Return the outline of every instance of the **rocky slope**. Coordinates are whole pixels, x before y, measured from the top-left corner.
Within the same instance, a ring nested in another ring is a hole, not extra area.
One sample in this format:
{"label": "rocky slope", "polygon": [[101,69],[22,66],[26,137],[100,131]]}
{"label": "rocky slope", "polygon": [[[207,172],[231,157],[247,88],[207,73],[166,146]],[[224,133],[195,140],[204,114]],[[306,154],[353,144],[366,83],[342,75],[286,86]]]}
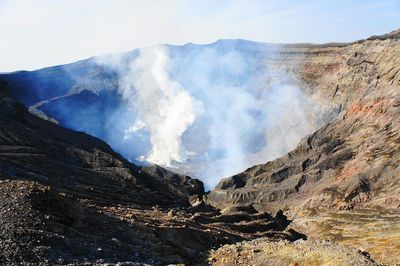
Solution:
{"label": "rocky slope", "polygon": [[0,265],[46,265],[83,264],[129,262],[133,265],[163,265],[171,263],[203,263],[208,249],[223,244],[259,237],[294,240],[305,236],[287,228],[290,222],[280,211],[275,216],[257,211],[252,207],[230,208],[220,211],[202,202],[204,188],[200,181],[176,174],[157,166],[139,167],[128,162],[101,140],[82,133],[63,128],[53,123],[34,116],[11,96],[7,90],[5,82],[0,82]]}
{"label": "rocky slope", "polygon": [[[135,166],[113,151],[105,142],[82,133],[63,128],[32,115],[19,103],[10,96],[5,88],[6,84],[1,82],[1,103],[0,107],[1,117],[0,140],[1,145],[0,152],[0,164],[2,168],[2,173],[9,176],[19,176],[48,184],[60,190],[74,191],[75,196],[85,197],[89,200],[111,199],[117,196],[122,203],[139,204],[143,206],[152,206],[156,204],[168,206],[187,204],[187,197],[194,194],[201,196],[204,192],[203,185],[200,181],[184,176],[175,175],[165,170],[156,171],[152,168]],[[98,193],[97,197],[89,192],[94,190]]]}
{"label": "rocky slope", "polygon": [[400,261],[400,216],[398,210],[389,210],[379,209],[375,210],[367,209],[361,210],[333,210],[325,211],[308,210],[297,215],[297,217],[291,224],[292,227],[306,234],[309,240],[320,240],[322,239],[335,242],[343,245],[353,247],[368,252],[373,260],[384,265],[398,265]]}
{"label": "rocky slope", "polygon": [[276,63],[281,64],[283,60],[293,67],[287,69],[287,75],[297,78],[299,84],[308,95],[336,111],[337,115],[330,122],[314,133],[304,138],[293,151],[275,160],[254,166],[239,174],[222,180],[218,185],[207,197],[207,201],[215,206],[224,207],[234,204],[253,204],[257,209],[270,211],[283,208],[294,210],[299,209],[322,208],[348,209],[359,208],[375,208],[400,209],[400,203],[400,80],[400,33],[396,31],[391,33],[348,44],[306,45],[287,45],[280,51],[283,55]]}
{"label": "rocky slope", "polygon": [[354,265],[355,266],[379,265],[369,258],[368,254],[364,254],[360,251],[353,248],[345,247],[338,245],[333,242],[325,241],[304,241],[300,240],[291,243],[286,241],[273,242],[266,239],[258,239],[251,241],[245,241],[232,245],[226,245],[215,251],[212,251],[209,258],[210,264],[217,266],[230,265],[252,265],[257,266],[268,265],[275,266],[288,265],[292,266],[305,265],[315,265],[338,266]]}

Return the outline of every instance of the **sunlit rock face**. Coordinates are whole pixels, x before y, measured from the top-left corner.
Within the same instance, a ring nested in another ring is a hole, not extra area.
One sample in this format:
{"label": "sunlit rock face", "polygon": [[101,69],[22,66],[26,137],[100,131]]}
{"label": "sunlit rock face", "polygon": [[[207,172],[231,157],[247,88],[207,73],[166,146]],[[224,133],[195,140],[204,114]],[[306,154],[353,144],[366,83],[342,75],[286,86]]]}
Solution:
{"label": "sunlit rock face", "polygon": [[[290,59],[302,62],[295,70],[302,82],[301,89],[325,106],[336,105],[340,113],[327,124],[301,140],[295,149],[276,159],[255,166],[221,181],[208,196],[208,202],[221,208],[237,204],[252,204],[259,210],[270,212],[281,209],[290,210],[295,214],[308,209],[368,209],[373,208],[398,210],[400,206],[400,147],[400,32],[394,32],[346,44],[304,45],[286,46],[286,52],[291,54]],[[307,55],[301,60],[296,59],[297,54]]]}
{"label": "sunlit rock face", "polygon": [[134,162],[157,164],[172,168],[178,172],[189,174],[203,180],[209,188],[216,184],[222,177],[230,176],[255,164],[262,163],[282,155],[295,147],[301,138],[315,130],[326,122],[327,117],[321,106],[299,88],[300,83],[290,70],[296,63],[282,60],[281,46],[239,40],[223,40],[207,45],[188,44],[183,46],[164,45],[136,50],[127,53],[99,56],[68,65],[52,67],[31,72],[17,72],[4,75],[17,98],[29,107],[32,112],[46,118],[53,118],[62,125],[100,137],[127,158]]}

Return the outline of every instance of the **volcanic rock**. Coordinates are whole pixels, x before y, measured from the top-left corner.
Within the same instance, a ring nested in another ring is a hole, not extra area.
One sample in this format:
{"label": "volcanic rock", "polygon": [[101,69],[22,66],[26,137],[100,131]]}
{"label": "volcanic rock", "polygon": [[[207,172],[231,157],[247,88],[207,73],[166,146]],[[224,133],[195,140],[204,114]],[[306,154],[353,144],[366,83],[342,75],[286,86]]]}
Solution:
{"label": "volcanic rock", "polygon": [[206,197],[206,201],[214,206],[221,208],[239,204],[251,204],[257,209],[272,212],[282,209],[332,208],[337,209],[374,208],[400,209],[400,74],[400,40],[398,30],[387,35],[375,36],[365,40],[347,44],[303,45],[288,45],[282,49],[280,60],[297,67],[287,70],[288,74],[299,77],[299,85],[309,96],[337,111],[336,116],[327,124],[301,141],[295,149],[277,159],[250,168],[234,176],[221,180],[214,190]]}

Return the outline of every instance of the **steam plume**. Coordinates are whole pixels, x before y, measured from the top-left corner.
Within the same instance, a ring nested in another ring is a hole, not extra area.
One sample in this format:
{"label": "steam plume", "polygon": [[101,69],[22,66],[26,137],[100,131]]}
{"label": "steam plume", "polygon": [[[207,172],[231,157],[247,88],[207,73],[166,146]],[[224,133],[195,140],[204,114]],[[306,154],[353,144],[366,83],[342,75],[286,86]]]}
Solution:
{"label": "steam plume", "polygon": [[[301,138],[321,125],[313,119],[319,111],[318,107],[299,90],[285,75],[281,66],[271,63],[273,58],[277,53],[276,48],[238,41],[226,41],[204,46],[188,45],[183,47],[161,46],[143,49],[128,63],[115,57],[109,60],[102,59],[101,64],[111,65],[119,75],[119,92],[126,103],[128,112],[113,118],[119,120],[118,127],[122,127],[123,134],[117,141],[124,154],[138,155],[137,150],[141,150],[138,160],[174,168],[178,171],[190,174],[203,180],[209,188],[216,184],[220,178],[234,174],[255,164],[265,162],[283,154],[293,148]],[[136,140],[135,145],[129,146],[130,140]]]}
{"label": "steam plume", "polygon": [[[130,129],[130,133],[135,133],[140,129],[144,129],[149,131],[152,146],[150,154],[144,159],[151,163],[171,166],[171,161],[184,162],[187,158],[187,152],[182,143],[182,135],[194,122],[196,116],[195,112],[196,108],[199,104],[178,82],[171,81],[167,72],[169,59],[164,48],[159,47],[153,50],[143,50],[139,58],[132,63],[129,74],[138,78],[130,80],[130,87],[123,87],[124,95],[128,95],[127,100],[136,106],[139,118]],[[134,89],[136,94],[132,101],[130,93]]]}

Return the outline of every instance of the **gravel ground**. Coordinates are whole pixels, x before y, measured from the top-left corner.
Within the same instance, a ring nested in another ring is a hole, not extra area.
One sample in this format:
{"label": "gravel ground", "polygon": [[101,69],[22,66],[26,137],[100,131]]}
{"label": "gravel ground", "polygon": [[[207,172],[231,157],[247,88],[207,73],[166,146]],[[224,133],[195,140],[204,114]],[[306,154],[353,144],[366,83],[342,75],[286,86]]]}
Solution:
{"label": "gravel ground", "polygon": [[293,266],[298,265],[325,265],[340,266],[355,265],[353,266],[378,265],[369,256],[367,253],[363,253],[356,249],[340,245],[336,243],[328,241],[309,241],[299,240],[294,242],[282,241],[277,241],[273,242],[265,238],[261,238],[255,240],[242,242],[231,245],[225,245],[215,251],[211,251],[208,260],[211,265],[219,266],[226,265],[267,265],[272,266],[289,265]]}

